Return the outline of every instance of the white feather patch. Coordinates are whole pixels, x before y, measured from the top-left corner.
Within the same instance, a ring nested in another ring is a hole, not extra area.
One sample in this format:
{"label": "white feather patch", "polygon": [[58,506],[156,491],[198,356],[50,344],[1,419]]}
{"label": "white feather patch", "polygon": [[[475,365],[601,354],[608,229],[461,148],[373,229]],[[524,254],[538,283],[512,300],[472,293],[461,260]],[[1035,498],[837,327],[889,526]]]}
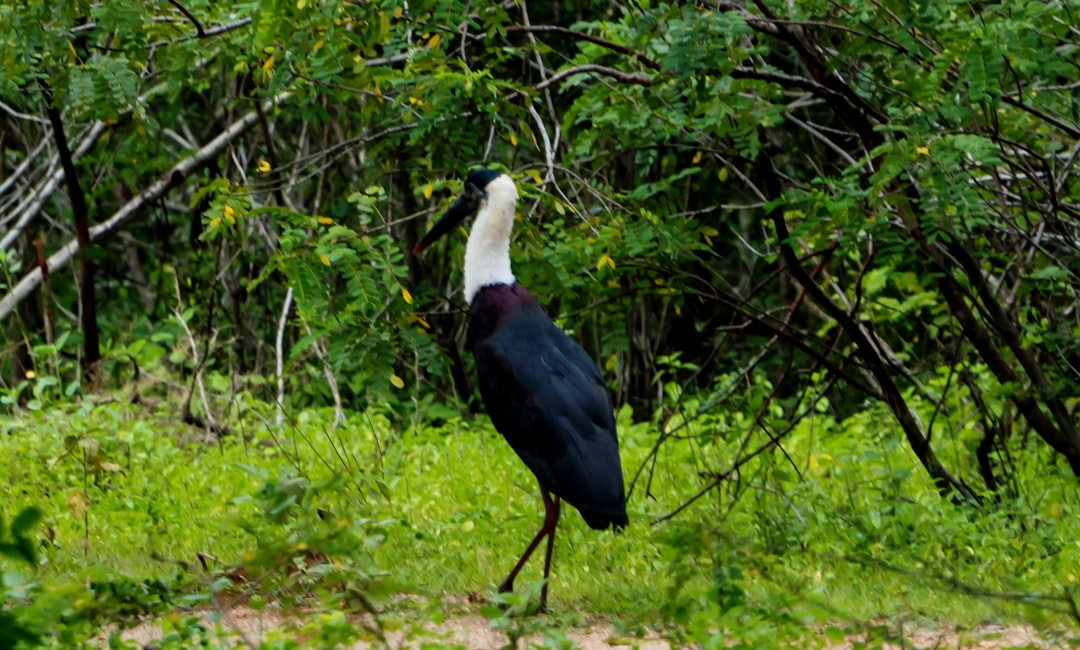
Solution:
{"label": "white feather patch", "polygon": [[512,284],[516,281],[512,272],[509,251],[509,245],[518,195],[514,181],[505,174],[497,177],[484,188],[487,197],[482,201],[468,240],[464,261],[465,297],[470,304],[480,288],[493,284]]}

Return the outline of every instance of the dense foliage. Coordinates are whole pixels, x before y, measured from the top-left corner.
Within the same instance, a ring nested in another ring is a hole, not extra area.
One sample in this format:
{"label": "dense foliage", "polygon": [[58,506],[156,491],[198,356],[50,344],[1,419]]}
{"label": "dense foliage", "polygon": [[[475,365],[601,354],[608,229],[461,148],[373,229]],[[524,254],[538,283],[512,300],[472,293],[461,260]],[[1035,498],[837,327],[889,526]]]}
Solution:
{"label": "dense foliage", "polygon": [[[122,393],[149,410],[163,399],[181,422],[219,438],[294,427],[304,409],[334,407],[333,427],[374,409],[394,424],[383,444],[409,444],[402,433],[481,409],[460,344],[463,322],[460,268],[463,236],[419,259],[411,250],[428,221],[458,192],[463,174],[474,165],[501,166],[515,176],[522,195],[512,254],[517,276],[601,365],[617,403],[654,432],[639,462],[626,468],[634,502],[656,492],[660,460],[681,458],[668,509],[648,519],[708,512],[701,536],[678,542],[714,558],[732,551],[714,534],[739,521],[735,503],[756,503],[775,554],[805,545],[786,513],[812,505],[835,448],[874,465],[870,475],[838,486],[851,501],[840,517],[918,519],[911,509],[944,507],[1000,519],[1021,537],[1075,511],[1080,470],[1078,288],[1080,105],[1077,5],[1069,0],[989,3],[870,1],[642,3],[579,2],[515,3],[170,0],[158,3],[0,0],[0,408],[13,419],[2,430],[17,438],[21,418],[74,403],[89,411],[101,396]],[[1014,552],[1076,555],[1043,537]],[[1059,599],[1077,584],[1072,575],[1053,588]],[[926,541],[915,531],[885,546]],[[881,461],[899,447],[904,463]]]}

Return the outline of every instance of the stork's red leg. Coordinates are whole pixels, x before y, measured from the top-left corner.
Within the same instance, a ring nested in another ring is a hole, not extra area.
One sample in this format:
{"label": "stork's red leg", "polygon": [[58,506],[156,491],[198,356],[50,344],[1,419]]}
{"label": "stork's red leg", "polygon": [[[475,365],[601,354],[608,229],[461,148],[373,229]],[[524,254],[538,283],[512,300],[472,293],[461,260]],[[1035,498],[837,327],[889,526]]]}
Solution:
{"label": "stork's red leg", "polygon": [[[560,498],[556,496],[552,499],[554,512],[553,522],[551,525],[546,552],[544,570],[544,582],[541,590],[540,599],[539,611],[543,613],[547,612],[546,604],[551,561],[553,553],[555,535],[560,512]],[[548,493],[542,486],[541,489],[546,501],[548,500]]]}
{"label": "stork's red leg", "polygon": [[[540,529],[507,577],[501,582],[498,588],[499,593],[511,592],[513,588],[513,582],[519,572],[545,535],[553,535],[555,526],[558,520],[559,508],[557,501],[553,503],[549,492],[541,485],[541,494],[544,500],[545,512],[544,521]],[[549,541],[548,557],[550,562],[550,543]],[[545,579],[547,576],[547,565],[545,571]]]}

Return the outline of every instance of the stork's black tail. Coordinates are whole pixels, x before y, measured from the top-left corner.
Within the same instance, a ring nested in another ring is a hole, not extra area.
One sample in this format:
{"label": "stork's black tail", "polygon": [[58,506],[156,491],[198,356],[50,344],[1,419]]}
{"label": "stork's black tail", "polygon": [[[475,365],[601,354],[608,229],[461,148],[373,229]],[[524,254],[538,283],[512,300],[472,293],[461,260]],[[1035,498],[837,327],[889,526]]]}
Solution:
{"label": "stork's black tail", "polygon": [[629,524],[628,519],[625,509],[618,513],[594,511],[583,509],[578,510],[589,527],[596,530],[604,530],[613,527],[617,532]]}

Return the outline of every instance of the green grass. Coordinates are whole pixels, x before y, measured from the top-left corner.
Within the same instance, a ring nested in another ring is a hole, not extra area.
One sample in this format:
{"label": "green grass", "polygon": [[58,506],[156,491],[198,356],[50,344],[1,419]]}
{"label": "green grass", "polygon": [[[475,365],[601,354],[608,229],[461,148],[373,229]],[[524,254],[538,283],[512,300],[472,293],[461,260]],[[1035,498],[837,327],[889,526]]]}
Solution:
{"label": "green grass", "polygon": [[[542,507],[534,479],[484,418],[400,432],[378,415],[355,417],[331,434],[328,412],[299,413],[295,426],[277,434],[255,417],[222,444],[204,444],[163,406],[155,411],[117,401],[71,412],[57,410],[8,421],[0,434],[0,465],[9,469],[0,489],[7,519],[24,506],[41,507],[49,535],[36,573],[3,559],[10,602],[40,609],[35,616],[71,619],[96,600],[90,582],[165,579],[174,597],[165,610],[204,601],[187,595],[227,588],[260,602],[294,598],[332,610],[357,606],[341,595],[351,587],[367,590],[403,619],[481,610],[463,596],[490,597],[542,521]],[[702,460],[734,453],[723,440],[662,448],[647,499],[640,481],[630,502],[631,526],[620,534],[590,531],[573,508],[566,508],[557,534],[549,601],[555,624],[601,618],[673,631],[698,642],[720,629],[743,625],[748,639],[763,627],[795,635],[814,621],[864,621],[883,618],[927,625],[972,625],[987,620],[1065,624],[1067,618],[1028,603],[963,593],[952,580],[990,592],[1057,595],[1077,586],[1080,553],[1076,495],[1067,478],[1042,480],[1022,522],[1008,509],[977,513],[944,503],[931,491],[901,445],[861,444],[821,435],[801,479],[784,474],[785,461],[765,458],[733,483],[661,526],[648,525],[700,489]],[[629,479],[647,458],[656,436],[650,424],[631,424],[626,412],[619,417],[624,470]],[[543,564],[539,552],[518,579],[518,592],[535,592]],[[82,639],[117,610],[112,600],[71,633]],[[294,504],[284,484],[299,474],[309,481],[303,500]],[[417,608],[390,597],[397,592],[427,596],[434,605]],[[244,564],[248,584],[214,580],[235,573]],[[328,560],[321,562],[303,557],[303,550],[319,550]],[[202,572],[199,553],[209,554],[209,572]],[[301,574],[282,570],[282,566],[303,566]],[[39,589],[19,598],[28,585]]]}

